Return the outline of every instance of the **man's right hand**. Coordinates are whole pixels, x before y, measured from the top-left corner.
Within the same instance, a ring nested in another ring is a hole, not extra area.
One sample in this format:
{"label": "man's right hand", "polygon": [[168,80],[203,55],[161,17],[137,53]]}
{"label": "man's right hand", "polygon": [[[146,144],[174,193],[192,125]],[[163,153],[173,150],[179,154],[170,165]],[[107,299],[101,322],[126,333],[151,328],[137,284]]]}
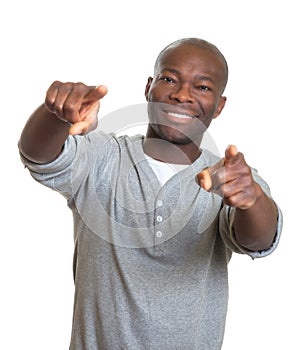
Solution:
{"label": "man's right hand", "polygon": [[45,104],[46,108],[52,113],[53,113],[61,120],[70,124],[69,135],[81,135],[86,134],[96,128],[98,123],[98,119],[97,117],[100,104],[99,100],[107,94],[107,88],[103,85],[95,87],[93,86],[88,86],[82,83],[63,83],[59,81],[55,81],[49,88],[46,95]]}

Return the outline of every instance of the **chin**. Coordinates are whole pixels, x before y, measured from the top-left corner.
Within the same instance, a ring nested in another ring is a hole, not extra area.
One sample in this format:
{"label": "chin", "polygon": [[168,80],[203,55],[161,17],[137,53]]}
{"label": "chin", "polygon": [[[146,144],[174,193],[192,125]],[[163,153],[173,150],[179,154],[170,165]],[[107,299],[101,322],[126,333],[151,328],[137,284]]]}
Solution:
{"label": "chin", "polygon": [[193,138],[188,136],[184,133],[180,131],[175,128],[167,127],[158,127],[154,127],[156,135],[161,139],[168,142],[179,145],[184,145],[195,142]]}

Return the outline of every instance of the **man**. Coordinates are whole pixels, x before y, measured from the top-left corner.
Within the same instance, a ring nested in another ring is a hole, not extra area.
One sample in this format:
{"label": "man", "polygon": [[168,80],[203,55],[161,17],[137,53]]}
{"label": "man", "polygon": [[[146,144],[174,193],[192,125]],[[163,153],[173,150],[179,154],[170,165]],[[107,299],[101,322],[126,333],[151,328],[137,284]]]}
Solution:
{"label": "man", "polygon": [[73,213],[75,232],[74,274],[76,286],[72,334],[70,349],[158,349],[169,350],[220,349],[223,339],[228,298],[227,264],[233,252],[244,253],[254,258],[268,255],[276,248],[281,231],[281,213],[271,198],[267,184],[246,163],[243,155],[232,145],[227,147],[223,160],[200,147],[203,135],[213,119],[220,115],[226,101],[223,95],[228,77],[228,68],[225,58],[215,46],[201,39],[187,38],[173,43],[166,47],[157,58],[153,77],[148,79],[145,91],[148,108],[149,123],[146,136],[120,137],[96,131],[99,102],[107,92],[106,86],[90,87],[83,84],[54,82],[48,90],[45,101],[31,116],[22,133],[19,144],[22,159],[35,179],[64,195]]}

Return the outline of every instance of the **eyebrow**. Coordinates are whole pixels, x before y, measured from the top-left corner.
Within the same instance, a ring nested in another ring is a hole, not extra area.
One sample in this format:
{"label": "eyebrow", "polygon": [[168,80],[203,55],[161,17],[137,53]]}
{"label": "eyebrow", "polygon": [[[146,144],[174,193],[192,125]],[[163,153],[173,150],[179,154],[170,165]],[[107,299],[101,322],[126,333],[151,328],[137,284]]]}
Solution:
{"label": "eyebrow", "polygon": [[[202,75],[198,74],[200,75],[195,75],[195,77],[193,78],[206,81],[211,81],[209,82],[215,83],[215,82],[211,77],[204,75]],[[179,76],[181,76],[181,73],[177,70],[174,68],[166,68],[161,71],[168,71],[175,74]]]}

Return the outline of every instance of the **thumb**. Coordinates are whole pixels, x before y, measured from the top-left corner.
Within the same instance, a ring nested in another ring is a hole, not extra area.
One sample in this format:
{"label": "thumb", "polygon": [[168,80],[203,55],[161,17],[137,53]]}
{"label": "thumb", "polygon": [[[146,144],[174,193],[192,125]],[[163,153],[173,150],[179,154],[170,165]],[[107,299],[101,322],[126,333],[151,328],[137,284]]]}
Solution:
{"label": "thumb", "polygon": [[197,175],[196,179],[198,183],[204,190],[208,191],[211,189],[212,185],[212,181],[211,174],[209,168],[206,168],[198,174]]}
{"label": "thumb", "polygon": [[204,169],[198,174],[197,175],[197,181],[201,187],[207,191],[210,191],[214,184],[212,179],[215,174],[224,166],[224,158],[221,158],[218,162]]}

